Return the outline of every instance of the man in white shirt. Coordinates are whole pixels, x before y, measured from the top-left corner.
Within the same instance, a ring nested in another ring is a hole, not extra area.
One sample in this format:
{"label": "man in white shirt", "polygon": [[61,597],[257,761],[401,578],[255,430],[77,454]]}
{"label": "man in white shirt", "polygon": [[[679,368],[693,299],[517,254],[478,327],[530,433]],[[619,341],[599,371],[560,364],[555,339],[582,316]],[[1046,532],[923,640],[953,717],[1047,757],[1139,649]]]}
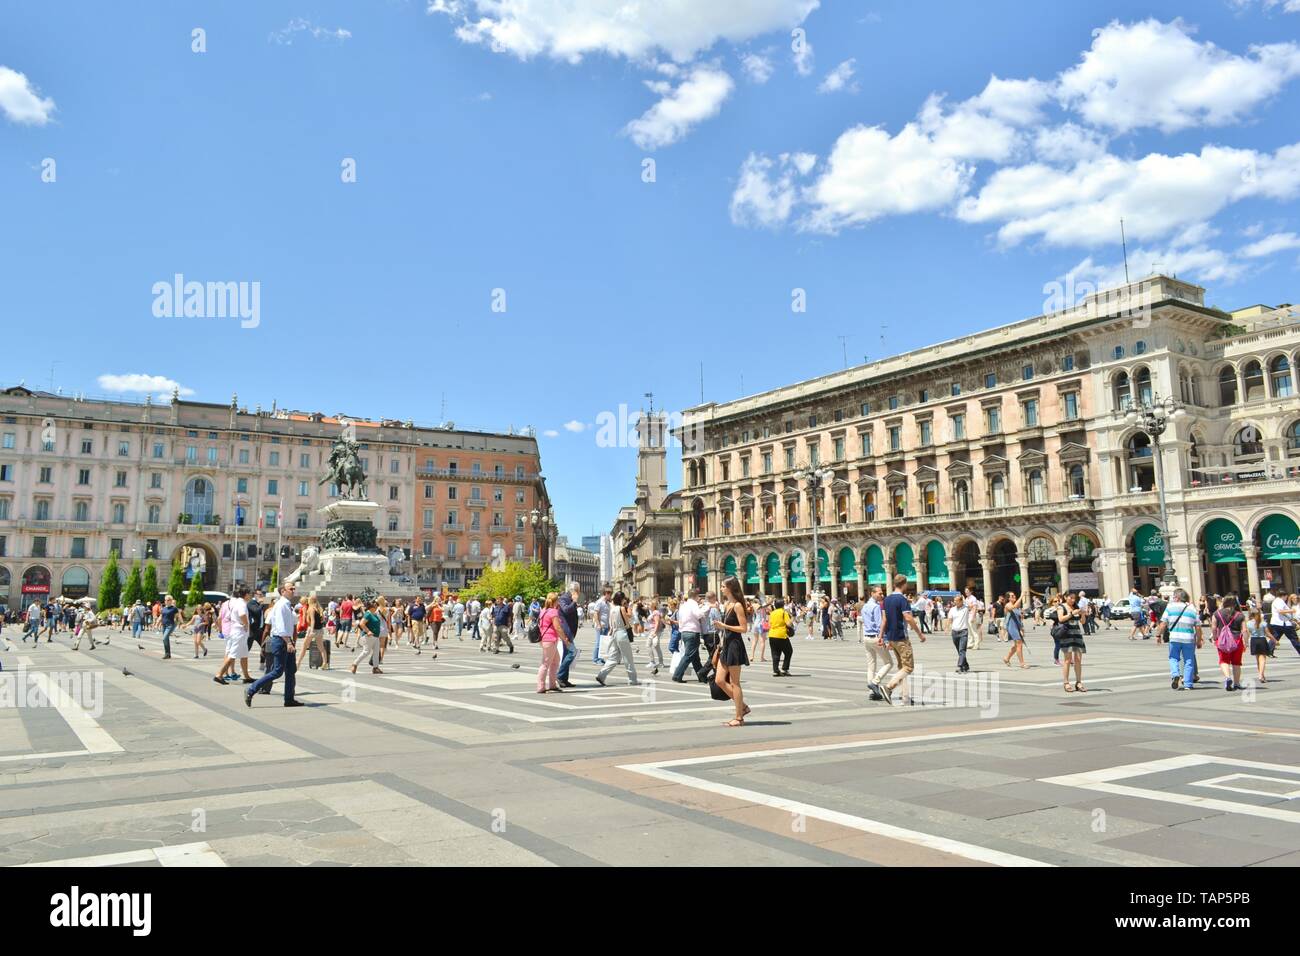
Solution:
{"label": "man in white shirt", "polygon": [[603,640],[609,633],[609,626],[612,591],[611,587],[604,587],[601,598],[593,605],[593,622],[596,632],[593,651],[593,664],[604,664],[601,654]]}
{"label": "man in white shirt", "polygon": [[698,680],[707,682],[707,672],[702,667],[699,658],[699,649],[701,636],[707,628],[708,616],[708,607],[698,600],[700,592],[695,588],[689,598],[679,606],[677,616],[682,657],[672,675],[672,681],[684,684],[684,674],[688,665],[692,667]]}
{"label": "man in white shirt", "polygon": [[965,591],[965,596],[962,602],[969,611],[968,631],[973,631],[973,638],[968,638],[968,650],[978,650],[982,642],[982,628],[984,604],[974,594],[972,589],[968,587]]}
{"label": "man in white shirt", "polygon": [[296,588],[293,583],[284,583],[279,588],[279,598],[268,613],[271,635],[267,650],[271,665],[267,673],[252,683],[244,693],[246,706],[252,708],[252,696],[265,688],[268,693],[275,680],[283,675],[285,679],[284,706],[289,707],[303,706],[294,696],[296,667],[294,640],[296,625],[296,617],[293,607],[293,600]]}
{"label": "man in white shirt", "polygon": [[965,673],[969,671],[969,666],[967,661],[968,639],[972,609],[968,603],[961,601],[955,601],[948,613],[950,624],[949,630],[956,650],[958,654],[957,673]]}
{"label": "man in white shirt", "polygon": [[247,587],[241,584],[236,586],[234,596],[223,604],[222,611],[229,624],[225,634],[225,656],[220,670],[214,678],[215,683],[224,684],[229,679],[237,679],[234,673],[234,665],[237,660],[242,670],[244,684],[254,683],[248,671],[249,637],[249,622],[246,598]]}

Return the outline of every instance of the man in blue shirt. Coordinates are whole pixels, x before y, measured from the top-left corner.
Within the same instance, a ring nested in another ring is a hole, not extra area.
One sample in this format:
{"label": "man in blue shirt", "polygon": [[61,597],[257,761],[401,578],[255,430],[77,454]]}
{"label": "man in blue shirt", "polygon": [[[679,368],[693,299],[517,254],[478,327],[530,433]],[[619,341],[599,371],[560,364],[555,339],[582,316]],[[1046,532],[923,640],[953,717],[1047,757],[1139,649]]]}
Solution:
{"label": "man in blue shirt", "polygon": [[892,693],[914,670],[914,658],[908,634],[909,627],[923,643],[926,639],[913,614],[911,604],[904,590],[907,584],[907,577],[901,573],[894,576],[894,591],[884,600],[882,636],[898,662],[898,672],[889,683],[881,687],[881,694],[888,703],[897,706],[903,702],[894,698]]}
{"label": "man in blue shirt", "polygon": [[494,628],[494,635],[491,648],[491,653],[499,653],[500,644],[503,640],[508,648],[508,653],[513,653],[514,648],[510,636],[510,625],[512,612],[511,605],[503,598],[497,598],[492,613],[492,617]]}
{"label": "man in blue shirt", "polygon": [[564,650],[562,660],[557,672],[557,683],[562,689],[575,686],[569,681],[570,669],[577,656],[576,638],[579,625],[578,612],[580,589],[578,582],[571,582],[569,591],[558,598],[557,606],[559,613],[558,620],[562,630],[568,639],[568,643]]}
{"label": "man in blue shirt", "polygon": [[885,699],[879,686],[893,668],[893,660],[889,650],[881,636],[883,619],[882,614],[883,589],[878,585],[872,587],[871,595],[861,612],[862,639],[866,648],[868,659],[868,686],[871,701],[879,701]]}

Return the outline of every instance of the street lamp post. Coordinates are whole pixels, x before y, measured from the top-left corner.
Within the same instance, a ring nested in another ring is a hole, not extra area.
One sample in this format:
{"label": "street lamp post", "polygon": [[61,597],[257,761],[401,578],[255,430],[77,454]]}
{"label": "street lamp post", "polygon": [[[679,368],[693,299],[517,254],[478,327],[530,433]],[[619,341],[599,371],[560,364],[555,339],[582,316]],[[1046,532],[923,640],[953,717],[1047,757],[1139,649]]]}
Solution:
{"label": "street lamp post", "polygon": [[812,578],[809,589],[810,600],[820,589],[820,576],[818,564],[819,547],[818,542],[818,505],[823,486],[832,481],[835,473],[831,470],[810,465],[796,473],[808,483],[812,507],[810,508],[813,543],[812,550]]}
{"label": "street lamp post", "polygon": [[556,533],[554,515],[553,510],[548,509],[547,513],[542,513],[535,507],[529,514],[530,523],[534,531],[535,549],[539,540],[546,544],[546,558],[544,562],[544,569],[548,579],[551,574],[551,549],[549,543],[554,537]]}
{"label": "street lamp post", "polygon": [[1155,463],[1155,477],[1160,513],[1162,540],[1166,552],[1161,588],[1162,595],[1167,601],[1178,583],[1173,561],[1160,439],[1168,428],[1172,420],[1185,412],[1185,404],[1171,396],[1162,398],[1157,394],[1139,407],[1130,407],[1125,416],[1131,424],[1136,425],[1151,438]]}

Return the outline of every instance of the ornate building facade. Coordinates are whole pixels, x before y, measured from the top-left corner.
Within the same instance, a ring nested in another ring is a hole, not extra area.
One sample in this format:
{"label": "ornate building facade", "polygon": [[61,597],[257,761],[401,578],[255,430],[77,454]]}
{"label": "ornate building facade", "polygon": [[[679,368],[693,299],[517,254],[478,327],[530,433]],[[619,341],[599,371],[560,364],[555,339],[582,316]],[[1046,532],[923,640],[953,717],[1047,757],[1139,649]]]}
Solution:
{"label": "ornate building facade", "polygon": [[[1132,585],[1155,587],[1167,563],[1192,594],[1300,589],[1300,404],[1293,369],[1300,356],[1300,317],[1293,308],[1255,306],[1230,313],[1204,305],[1204,289],[1169,277],[1153,276],[1062,312],[1044,315],[743,399],[688,408],[683,417],[683,552],[687,577],[715,588],[734,573],[751,593],[806,595],[813,576],[818,590],[851,599],[902,572],[921,589],[973,589],[982,594],[1070,589],[1122,598]],[[1156,480],[1156,446],[1128,412],[1166,397],[1181,403],[1159,443],[1169,517],[1169,540],[1162,535]],[[809,465],[832,474],[815,494],[803,474]],[[816,571],[811,557],[813,520],[819,526]]]}
{"label": "ornate building facade", "polygon": [[[319,484],[331,446],[343,427],[339,419],[316,413],[241,408],[235,399],[226,406],[173,399],[168,403],[84,400],[17,387],[0,390],[0,603],[18,607],[45,597],[94,595],[110,552],[116,551],[123,575],[133,560],[156,560],[162,586],[174,556],[182,559],[188,574],[200,574],[204,589],[228,590],[234,581],[265,581],[278,561],[284,574],[294,568],[300,549],[317,541],[325,522],[317,511],[336,496],[336,488]],[[457,584],[478,574],[491,557],[491,548],[468,546],[451,562],[443,542],[458,538],[500,543],[507,554],[544,555],[544,545],[530,528],[519,530],[519,515],[534,507],[549,510],[535,438],[417,427],[410,422],[354,420],[354,426],[368,480],[368,497],[381,505],[376,545],[385,552],[400,548],[408,561],[404,569],[441,585],[455,571]],[[478,529],[467,519],[462,529],[424,528],[429,500],[438,499],[432,518],[446,520],[448,488],[465,500],[461,513],[487,515]]]}

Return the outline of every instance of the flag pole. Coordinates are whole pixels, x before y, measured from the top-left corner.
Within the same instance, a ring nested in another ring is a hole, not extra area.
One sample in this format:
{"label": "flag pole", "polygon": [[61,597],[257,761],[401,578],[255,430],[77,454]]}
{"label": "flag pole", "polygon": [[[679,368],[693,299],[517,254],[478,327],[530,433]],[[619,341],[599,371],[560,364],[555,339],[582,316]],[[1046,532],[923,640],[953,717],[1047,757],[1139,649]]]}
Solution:
{"label": "flag pole", "polygon": [[277,507],[277,555],[276,559],[277,577],[277,585],[282,583],[282,570],[281,565],[283,530],[283,523],[282,498]]}
{"label": "flag pole", "polygon": [[235,515],[234,548],[233,553],[234,557],[232,569],[231,594],[233,595],[237,587],[238,561],[239,550],[238,535],[241,513],[238,497],[236,497],[234,502],[235,506]]}

